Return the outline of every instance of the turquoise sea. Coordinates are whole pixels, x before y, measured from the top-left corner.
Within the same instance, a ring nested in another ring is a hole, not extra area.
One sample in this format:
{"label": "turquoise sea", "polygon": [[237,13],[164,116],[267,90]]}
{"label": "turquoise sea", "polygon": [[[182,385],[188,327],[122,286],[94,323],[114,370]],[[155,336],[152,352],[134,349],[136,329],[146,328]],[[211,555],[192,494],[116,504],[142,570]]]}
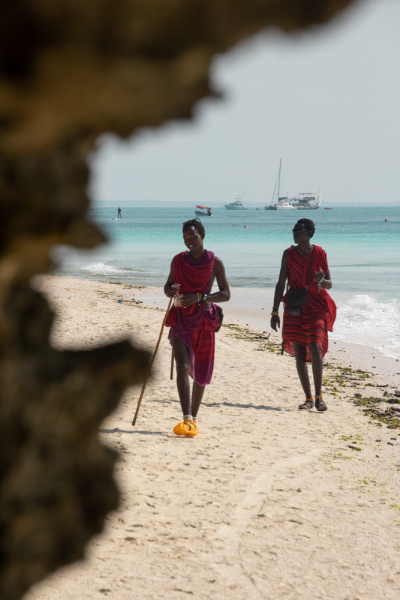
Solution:
{"label": "turquoise sea", "polygon": [[[339,306],[337,326],[334,334],[337,339],[370,345],[380,349],[389,356],[400,356],[400,207],[379,208],[351,207],[311,211],[268,211],[252,208],[245,211],[229,211],[222,207],[213,209],[213,216],[201,218],[206,230],[205,247],[213,251],[224,261],[228,278],[234,294],[248,302],[267,293],[270,297],[277,280],[283,251],[293,243],[291,231],[296,221],[304,216],[315,221],[316,233],[312,241],[326,250],[333,283],[332,295]],[[90,216],[101,228],[110,240],[108,244],[89,252],[79,252],[63,247],[55,251],[59,274],[105,281],[117,281],[156,286],[164,286],[173,256],[184,249],[181,230],[183,221],[196,217],[191,208],[122,208],[123,220],[115,220],[118,211],[114,208],[96,208],[89,212]]]}

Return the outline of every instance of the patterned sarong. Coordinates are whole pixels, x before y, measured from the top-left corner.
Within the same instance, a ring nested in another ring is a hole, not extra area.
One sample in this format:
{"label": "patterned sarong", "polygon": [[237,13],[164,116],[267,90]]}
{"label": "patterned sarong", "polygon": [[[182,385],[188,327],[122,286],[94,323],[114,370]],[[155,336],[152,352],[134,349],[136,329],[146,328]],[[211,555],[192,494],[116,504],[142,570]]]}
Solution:
{"label": "patterned sarong", "polygon": [[[334,322],[336,318],[336,305],[325,288],[318,291],[318,285],[314,280],[314,273],[322,268],[326,274],[328,270],[327,255],[321,247],[314,245],[314,249],[306,304],[301,307],[302,316],[290,315],[287,307],[288,299],[286,294],[283,299],[285,305],[282,332],[284,349],[294,356],[293,341],[306,346],[306,361],[311,362],[309,343],[315,343],[320,347],[323,358],[328,350],[328,331],[332,331]],[[311,251],[305,259],[294,246],[290,246],[288,256],[288,277],[289,287],[295,289],[305,289]]]}
{"label": "patterned sarong", "polygon": [[[189,349],[190,361],[190,376],[201,386],[210,384],[213,372],[215,345],[215,330],[219,324],[219,316],[214,303],[209,309],[205,309],[205,303],[196,303],[187,308],[172,306],[165,325],[171,328],[169,336],[170,342],[172,333],[184,342]],[[214,262],[214,253],[209,251],[205,250],[200,259],[195,262],[191,257],[189,252],[182,252],[174,257],[174,283],[179,283],[181,295],[197,292],[209,294],[210,290],[210,280]]]}

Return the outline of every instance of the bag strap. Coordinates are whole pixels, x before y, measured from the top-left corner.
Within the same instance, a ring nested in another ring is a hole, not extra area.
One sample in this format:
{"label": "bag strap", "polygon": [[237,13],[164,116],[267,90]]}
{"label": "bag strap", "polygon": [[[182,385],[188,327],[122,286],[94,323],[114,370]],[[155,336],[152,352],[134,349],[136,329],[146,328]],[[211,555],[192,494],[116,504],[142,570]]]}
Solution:
{"label": "bag strap", "polygon": [[311,252],[310,261],[307,276],[306,285],[306,289],[308,289],[310,280],[311,267],[312,263],[313,255],[314,246],[313,245]]}

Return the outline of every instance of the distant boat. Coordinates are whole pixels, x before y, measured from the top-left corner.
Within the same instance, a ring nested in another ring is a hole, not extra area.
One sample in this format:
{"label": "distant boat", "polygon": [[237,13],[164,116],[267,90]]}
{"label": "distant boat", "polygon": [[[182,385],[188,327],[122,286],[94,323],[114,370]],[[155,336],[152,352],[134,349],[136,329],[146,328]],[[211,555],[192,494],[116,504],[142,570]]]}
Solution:
{"label": "distant boat", "polygon": [[314,210],[318,209],[321,205],[321,194],[320,190],[319,190],[317,199],[314,193],[302,193],[295,197],[287,199],[297,210]]}
{"label": "distant boat", "polygon": [[[288,203],[288,196],[280,196],[281,178],[281,173],[282,159],[280,159],[280,163],[279,168],[278,175],[273,194],[271,205],[265,206],[265,210],[292,210],[296,209],[292,205]],[[277,202],[274,203],[275,198],[277,198]]]}
{"label": "distant boat", "polygon": [[294,197],[290,197],[286,196],[280,197],[281,175],[282,158],[279,167],[278,177],[275,186],[272,201],[269,206],[264,206],[265,210],[313,210],[318,209],[321,205],[321,191],[318,192],[318,197],[313,193],[301,193]]}
{"label": "distant boat", "polygon": [[333,210],[333,208],[331,207],[324,207],[326,211],[327,210]]}
{"label": "distant boat", "polygon": [[[196,208],[202,210],[195,210],[195,214],[201,216],[212,216],[211,207],[209,207],[201,205],[196,205]],[[203,211],[206,210],[206,212]]]}
{"label": "distant boat", "polygon": [[243,199],[243,195],[238,197],[237,197],[234,202],[227,205],[224,205],[227,210],[247,210],[247,208],[243,206],[242,199]]}
{"label": "distant boat", "polygon": [[278,202],[276,209],[277,210],[296,210],[296,207],[295,207],[288,202]]}

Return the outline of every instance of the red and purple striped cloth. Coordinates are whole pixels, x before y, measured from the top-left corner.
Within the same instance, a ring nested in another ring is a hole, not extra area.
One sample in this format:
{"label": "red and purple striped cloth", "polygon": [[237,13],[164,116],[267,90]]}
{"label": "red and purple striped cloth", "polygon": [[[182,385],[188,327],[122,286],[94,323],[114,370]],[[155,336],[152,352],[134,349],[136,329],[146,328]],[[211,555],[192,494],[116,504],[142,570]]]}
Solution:
{"label": "red and purple striped cloth", "polygon": [[[205,309],[205,303],[195,303],[188,308],[172,306],[165,325],[171,327],[169,338],[173,334],[183,341],[189,350],[190,358],[190,376],[201,386],[210,384],[213,372],[215,347],[215,330],[219,324],[219,317],[216,307],[213,303],[209,309]],[[210,290],[210,279],[214,264],[214,252],[205,250],[201,258],[196,261],[192,259],[189,252],[182,252],[174,257],[174,283],[180,284],[180,294],[184,295],[197,292],[209,294]]]}
{"label": "red and purple striped cloth", "polygon": [[[336,316],[336,306],[329,294],[325,289],[318,290],[318,285],[314,280],[314,275],[321,267],[326,274],[328,267],[326,252],[321,247],[314,245],[309,286],[307,294],[307,303],[301,307],[302,312],[301,316],[290,315],[287,306],[288,300],[286,295],[283,299],[285,306],[282,333],[284,349],[294,356],[293,341],[306,346],[306,361],[311,362],[309,343],[316,343],[321,349],[323,358],[328,350],[328,331],[332,331]],[[294,246],[290,246],[288,254],[288,277],[289,287],[293,289],[305,289],[311,253],[305,258]]]}

